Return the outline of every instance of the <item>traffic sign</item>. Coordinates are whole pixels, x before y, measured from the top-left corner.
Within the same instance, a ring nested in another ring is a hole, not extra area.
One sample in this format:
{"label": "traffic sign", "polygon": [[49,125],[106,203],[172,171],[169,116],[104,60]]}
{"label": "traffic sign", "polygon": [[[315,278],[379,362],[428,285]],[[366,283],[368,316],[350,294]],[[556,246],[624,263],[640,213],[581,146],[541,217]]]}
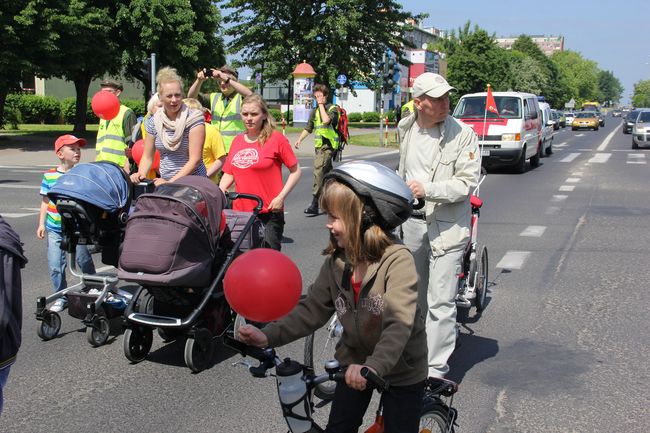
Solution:
{"label": "traffic sign", "polygon": [[347,76],[344,74],[339,74],[337,77],[337,83],[341,85],[344,85],[347,81]]}

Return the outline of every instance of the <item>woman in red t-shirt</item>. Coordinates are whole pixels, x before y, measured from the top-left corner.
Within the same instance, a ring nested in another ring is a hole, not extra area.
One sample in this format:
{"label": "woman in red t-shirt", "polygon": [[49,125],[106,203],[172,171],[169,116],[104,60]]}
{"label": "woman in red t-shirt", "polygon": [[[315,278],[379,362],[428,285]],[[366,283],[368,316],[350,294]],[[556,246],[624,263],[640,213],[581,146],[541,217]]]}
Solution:
{"label": "woman in red t-shirt", "polygon": [[[219,187],[225,192],[235,183],[236,192],[255,194],[263,199],[263,208],[258,218],[265,224],[264,247],[280,250],[284,226],[284,200],[297,183],[301,174],[300,167],[291,146],[285,136],[274,130],[275,123],[263,98],[255,93],[242,99],[241,116],[246,128],[246,132],[235,137],[232,143],[222,170],[223,174]],[[253,200],[240,199],[233,202],[233,210],[252,211],[256,204]],[[290,173],[284,186],[282,180],[282,165],[286,166]]]}

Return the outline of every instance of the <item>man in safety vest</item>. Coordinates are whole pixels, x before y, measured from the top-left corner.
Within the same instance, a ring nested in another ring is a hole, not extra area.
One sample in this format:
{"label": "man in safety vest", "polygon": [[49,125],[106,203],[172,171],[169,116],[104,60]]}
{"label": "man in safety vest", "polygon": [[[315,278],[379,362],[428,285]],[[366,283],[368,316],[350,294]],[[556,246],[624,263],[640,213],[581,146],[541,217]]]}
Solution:
{"label": "man in safety vest", "polygon": [[253,93],[250,89],[238,81],[238,72],[228,66],[224,66],[219,69],[202,70],[198,71],[196,79],[188,91],[188,98],[197,98],[203,82],[210,78],[214,78],[220,80],[220,93],[211,93],[209,97],[211,117],[211,123],[216,126],[222,136],[226,153],[228,153],[232,142],[235,136],[246,131],[241,116],[241,106],[242,98],[247,96]]}
{"label": "man in safety vest", "polygon": [[315,84],[313,90],[313,96],[317,104],[316,109],[312,110],[308,123],[297,140],[294,145],[297,150],[303,139],[307,137],[310,133],[314,132],[315,136],[314,140],[315,156],[313,164],[314,170],[314,178],[312,191],[313,197],[311,204],[303,212],[310,215],[319,215],[319,210],[318,201],[322,188],[324,176],[333,168],[332,161],[334,152],[339,148],[340,141],[338,133],[336,129],[338,122],[338,112],[335,105],[326,102],[330,91],[324,84]]}
{"label": "man in safety vest", "polygon": [[[118,115],[114,118],[110,120],[100,120],[97,136],[96,149],[96,161],[109,161],[115,163],[124,168],[128,174],[130,170],[130,166],[126,151],[129,147],[132,131],[137,122],[137,118],[134,112],[128,107],[124,105],[120,105],[120,109]],[[118,98],[123,90],[122,84],[110,79],[105,79],[100,84],[101,90],[110,92],[116,95]]]}

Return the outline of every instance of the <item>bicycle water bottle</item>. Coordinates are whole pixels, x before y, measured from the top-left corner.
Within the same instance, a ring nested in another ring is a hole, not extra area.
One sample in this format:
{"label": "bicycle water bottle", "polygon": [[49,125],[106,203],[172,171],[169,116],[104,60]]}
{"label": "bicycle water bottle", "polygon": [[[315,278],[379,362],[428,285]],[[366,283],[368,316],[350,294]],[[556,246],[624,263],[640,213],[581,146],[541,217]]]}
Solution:
{"label": "bicycle water bottle", "polygon": [[305,382],[302,378],[303,374],[302,366],[297,362],[286,358],[281,364],[276,367],[276,373],[279,397],[282,405],[284,416],[288,424],[290,431],[294,433],[304,433],[309,431],[312,427],[311,414],[311,410],[307,393],[307,387]]}

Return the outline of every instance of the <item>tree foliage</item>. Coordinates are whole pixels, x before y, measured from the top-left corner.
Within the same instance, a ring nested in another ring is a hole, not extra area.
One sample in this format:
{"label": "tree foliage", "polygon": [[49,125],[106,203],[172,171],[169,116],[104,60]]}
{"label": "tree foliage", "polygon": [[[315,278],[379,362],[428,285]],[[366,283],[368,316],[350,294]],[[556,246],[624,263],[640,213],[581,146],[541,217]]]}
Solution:
{"label": "tree foliage", "polygon": [[228,52],[241,56],[241,63],[258,72],[262,72],[266,81],[283,81],[288,79],[296,65],[304,60],[312,65],[317,74],[315,80],[334,87],[338,73],[345,73],[349,78],[348,83],[356,81],[374,85],[377,74],[375,67],[387,49],[399,53],[402,46],[409,46],[409,42],[404,39],[404,31],[411,27],[404,22],[414,15],[404,11],[399,3],[391,0],[320,0],[298,1],[274,0],[228,0],[222,2],[224,7],[231,11],[224,21],[231,25],[225,32],[234,39],[228,44]]}
{"label": "tree foliage", "polygon": [[212,0],[133,0],[121,2],[116,18],[116,27],[119,31],[120,59],[125,71],[126,76],[139,80],[144,84],[146,95],[151,86],[150,77],[142,62],[149,58],[151,53],[156,53],[156,61],[158,69],[163,66],[174,66],[181,75],[193,80],[198,69],[204,67],[219,67],[224,64],[225,58],[222,39],[220,35],[221,17],[219,9]]}
{"label": "tree foliage", "polygon": [[603,101],[609,103],[619,103],[623,91],[623,87],[618,79],[614,75],[612,71],[605,71],[601,70],[598,74],[598,87],[601,95],[600,96],[599,101]]}
{"label": "tree foliage", "polygon": [[634,90],[632,98],[632,105],[638,108],[645,107],[650,107],[650,80],[642,80],[634,84]]}
{"label": "tree foliage", "polygon": [[458,89],[458,95],[469,93],[486,91],[488,82],[496,90],[507,90],[509,81],[508,74],[508,58],[505,51],[497,46],[494,37],[489,35],[485,30],[475,27],[474,31],[462,36],[462,42],[454,49],[454,54],[448,57],[448,79],[452,85]]}
{"label": "tree foliage", "polygon": [[593,61],[584,59],[578,52],[568,50],[566,51],[554,53],[551,58],[558,68],[566,81],[568,88],[568,99],[574,98],[578,105],[585,101],[594,100],[600,100],[601,94],[598,88],[598,69],[597,64]]}

